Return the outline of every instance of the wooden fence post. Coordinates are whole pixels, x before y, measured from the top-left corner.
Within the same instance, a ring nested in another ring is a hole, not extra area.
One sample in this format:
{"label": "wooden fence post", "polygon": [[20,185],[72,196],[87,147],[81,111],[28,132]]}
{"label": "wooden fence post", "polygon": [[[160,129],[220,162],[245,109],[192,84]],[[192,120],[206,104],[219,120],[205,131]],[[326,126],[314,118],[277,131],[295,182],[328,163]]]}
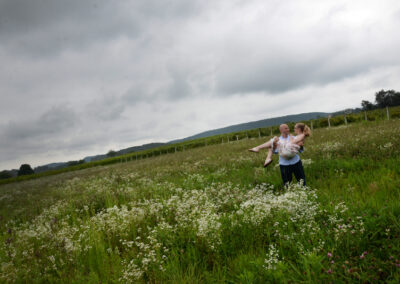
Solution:
{"label": "wooden fence post", "polygon": [[270,133],[271,137],[273,135],[273,131],[271,126],[270,131],[271,135]]}
{"label": "wooden fence post", "polygon": [[229,143],[229,135],[227,138],[227,142]]}
{"label": "wooden fence post", "polygon": [[331,126],[330,121],[331,115],[329,115],[328,118],[328,126],[330,129]]}
{"label": "wooden fence post", "polygon": [[261,138],[261,134],[260,130],[258,131],[259,137],[260,138]]}
{"label": "wooden fence post", "polygon": [[344,117],[345,124],[347,127],[347,118],[345,114]]}
{"label": "wooden fence post", "polygon": [[367,114],[365,110],[364,113],[365,121],[367,121]]}

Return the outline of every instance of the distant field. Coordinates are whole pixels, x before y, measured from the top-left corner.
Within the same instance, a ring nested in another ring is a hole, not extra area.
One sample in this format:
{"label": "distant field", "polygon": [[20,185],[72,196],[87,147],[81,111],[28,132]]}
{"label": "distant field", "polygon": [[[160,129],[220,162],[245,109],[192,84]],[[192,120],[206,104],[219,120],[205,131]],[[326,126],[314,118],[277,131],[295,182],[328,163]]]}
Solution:
{"label": "distant field", "polygon": [[263,169],[264,154],[248,153],[247,149],[265,141],[268,137],[258,138],[257,130],[247,139],[221,144],[209,145],[170,153],[135,161],[93,167],[0,186],[0,282],[123,283],[255,283],[307,282],[332,283],[400,282],[400,121],[395,114],[392,120],[377,119],[364,123],[361,114],[348,126],[338,122],[332,123],[339,126],[327,129],[323,119],[306,143],[306,149],[302,156],[309,188],[294,185],[286,191],[282,189],[277,157],[269,168]]}

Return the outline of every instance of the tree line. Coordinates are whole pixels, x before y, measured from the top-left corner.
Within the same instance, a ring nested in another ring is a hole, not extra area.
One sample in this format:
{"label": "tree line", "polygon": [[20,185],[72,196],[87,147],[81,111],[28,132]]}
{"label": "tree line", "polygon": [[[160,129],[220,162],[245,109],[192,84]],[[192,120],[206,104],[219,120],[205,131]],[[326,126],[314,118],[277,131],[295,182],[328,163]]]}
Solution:
{"label": "tree line", "polygon": [[386,90],[386,91],[382,89],[381,91],[375,93],[375,103],[366,100],[362,100],[361,105],[364,111],[365,110],[371,110],[379,108],[391,107],[400,105],[400,92],[396,92],[395,90]]}
{"label": "tree line", "polygon": [[12,170],[10,171],[6,170],[0,171],[0,180],[2,179],[6,179],[11,178],[16,176],[20,176],[29,175],[46,171],[50,170],[59,169],[71,166],[82,164],[86,161],[83,160],[80,160],[76,161],[71,161],[64,163],[64,164],[57,167],[50,168],[47,166],[41,166],[34,169],[28,164],[22,164],[18,170]]}

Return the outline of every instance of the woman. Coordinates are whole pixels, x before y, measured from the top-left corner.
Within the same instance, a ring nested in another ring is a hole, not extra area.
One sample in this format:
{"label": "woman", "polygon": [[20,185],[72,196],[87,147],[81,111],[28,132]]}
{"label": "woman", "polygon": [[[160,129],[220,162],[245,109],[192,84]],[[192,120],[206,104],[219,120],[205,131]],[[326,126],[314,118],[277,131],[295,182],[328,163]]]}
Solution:
{"label": "woman", "polygon": [[300,146],[304,145],[305,138],[311,136],[311,131],[309,127],[303,123],[297,123],[294,128],[296,135],[295,137],[291,136],[289,142],[281,142],[277,136],[273,137],[268,142],[248,150],[250,151],[258,153],[260,149],[268,148],[268,154],[266,159],[264,163],[264,167],[266,167],[272,163],[272,155],[274,150],[278,149],[279,155],[288,160],[292,158],[299,153]]}

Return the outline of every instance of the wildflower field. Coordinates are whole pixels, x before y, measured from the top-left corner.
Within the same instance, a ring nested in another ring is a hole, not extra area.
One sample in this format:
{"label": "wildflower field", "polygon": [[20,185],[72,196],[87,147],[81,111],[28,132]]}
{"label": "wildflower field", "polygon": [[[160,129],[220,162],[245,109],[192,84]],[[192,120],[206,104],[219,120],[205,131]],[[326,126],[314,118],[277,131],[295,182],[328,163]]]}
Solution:
{"label": "wildflower field", "polygon": [[250,154],[247,150],[269,138],[254,138],[194,149],[126,163],[91,168],[0,186],[0,283],[7,283],[235,283],[349,283],[400,282],[400,119],[384,121],[355,123],[347,126],[317,129],[307,141],[302,158],[307,178],[307,188],[295,184],[283,190],[276,155],[273,163],[265,170],[262,166],[266,153]]}

